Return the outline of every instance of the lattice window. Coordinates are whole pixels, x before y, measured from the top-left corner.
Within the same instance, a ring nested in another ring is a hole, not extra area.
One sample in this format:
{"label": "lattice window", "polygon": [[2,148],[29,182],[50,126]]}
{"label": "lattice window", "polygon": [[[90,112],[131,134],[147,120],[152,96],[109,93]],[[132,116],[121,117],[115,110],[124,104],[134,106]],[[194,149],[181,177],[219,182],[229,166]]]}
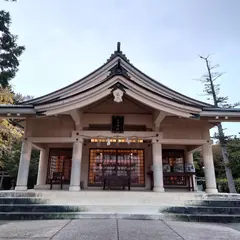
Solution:
{"label": "lattice window", "polygon": [[144,186],[145,182],[144,165],[144,150],[140,149],[131,150],[125,149],[90,149],[89,180],[89,185],[97,185],[101,186],[103,182],[103,177],[107,175],[117,174],[118,176],[125,175],[130,171],[131,177],[131,181],[133,186]]}
{"label": "lattice window", "polygon": [[71,170],[71,163],[72,153],[72,149],[50,149],[49,159],[48,178],[48,184],[53,175],[53,172],[59,172],[63,173],[65,183],[69,183],[70,182]]}

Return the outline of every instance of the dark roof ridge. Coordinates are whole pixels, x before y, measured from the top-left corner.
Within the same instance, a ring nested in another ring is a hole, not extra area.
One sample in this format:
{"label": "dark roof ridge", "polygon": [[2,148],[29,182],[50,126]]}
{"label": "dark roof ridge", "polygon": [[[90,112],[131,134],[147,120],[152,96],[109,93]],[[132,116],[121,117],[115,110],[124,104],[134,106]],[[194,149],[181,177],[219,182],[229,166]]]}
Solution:
{"label": "dark roof ridge", "polygon": [[111,61],[113,59],[118,56],[122,58],[126,61],[130,63],[130,61],[126,56],[121,50],[121,44],[119,41],[117,44],[117,50],[115,50],[113,54],[112,53],[109,59],[107,59],[107,62]]}

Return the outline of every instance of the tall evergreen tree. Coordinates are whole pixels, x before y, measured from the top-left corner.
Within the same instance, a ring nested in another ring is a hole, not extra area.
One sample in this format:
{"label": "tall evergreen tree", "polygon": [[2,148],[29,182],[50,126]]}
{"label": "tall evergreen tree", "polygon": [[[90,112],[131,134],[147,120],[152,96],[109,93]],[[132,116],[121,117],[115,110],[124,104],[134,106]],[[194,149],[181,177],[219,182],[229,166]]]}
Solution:
{"label": "tall evergreen tree", "polygon": [[9,82],[15,77],[16,73],[18,70],[19,62],[19,58],[23,52],[24,52],[25,48],[24,46],[19,46],[17,43],[18,36],[11,33],[10,30],[11,20],[10,13],[3,10],[1,10],[0,13],[0,87],[5,88],[9,86]]}
{"label": "tall evergreen tree", "polygon": [[[12,34],[11,33],[9,28],[11,23],[10,13],[0,9],[0,104],[13,104],[20,99],[20,95],[15,96],[13,92],[9,83],[11,79],[13,79],[18,69],[19,63],[18,59],[25,49],[25,46],[17,46],[17,36]],[[11,152],[13,142],[19,141],[19,140],[22,135],[23,131],[19,127],[12,125],[10,120],[4,119],[0,119],[0,167],[3,166],[3,155]]]}
{"label": "tall evergreen tree", "polygon": [[[222,76],[223,73],[213,71],[219,66],[217,65],[211,65],[210,58],[210,54],[206,57],[200,56],[200,58],[204,60],[207,69],[207,73],[203,75],[200,81],[204,83],[204,92],[208,97],[209,95],[208,100],[212,100],[213,102],[214,107],[219,108],[219,107],[226,108],[233,108],[239,105],[239,103],[231,104],[228,103],[228,98],[229,97],[225,96],[224,97],[220,96],[220,84],[217,84],[216,81],[218,79]],[[232,174],[232,171],[229,164],[229,159],[227,151],[227,142],[228,138],[229,137],[225,136],[223,128],[221,123],[217,124],[218,130],[218,134],[215,134],[215,139],[216,137],[219,141],[221,147],[223,158],[224,165],[230,193],[236,193],[236,190]]]}

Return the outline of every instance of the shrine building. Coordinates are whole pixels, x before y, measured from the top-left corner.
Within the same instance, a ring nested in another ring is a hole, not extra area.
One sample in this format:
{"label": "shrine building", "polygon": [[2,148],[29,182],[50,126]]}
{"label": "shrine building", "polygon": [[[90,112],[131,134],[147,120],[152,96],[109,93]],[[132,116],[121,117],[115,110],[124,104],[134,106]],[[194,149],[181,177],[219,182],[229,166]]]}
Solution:
{"label": "shrine building", "polygon": [[134,66],[122,52],[118,42],[117,49],[103,65],[85,77],[63,88],[43,96],[22,103],[18,105],[0,105],[0,117],[12,119],[24,129],[19,167],[15,190],[27,190],[27,184],[32,147],[40,150],[40,155],[38,173],[35,189],[69,189],[69,191],[114,189],[118,188],[133,191],[148,191],[161,192],[173,190],[178,191],[196,191],[193,151],[202,151],[207,193],[217,193],[216,181],[209,130],[221,122],[240,121],[240,109],[227,109],[217,108],[210,104],[193,99],[175,91],[165,86],[147,75]]}

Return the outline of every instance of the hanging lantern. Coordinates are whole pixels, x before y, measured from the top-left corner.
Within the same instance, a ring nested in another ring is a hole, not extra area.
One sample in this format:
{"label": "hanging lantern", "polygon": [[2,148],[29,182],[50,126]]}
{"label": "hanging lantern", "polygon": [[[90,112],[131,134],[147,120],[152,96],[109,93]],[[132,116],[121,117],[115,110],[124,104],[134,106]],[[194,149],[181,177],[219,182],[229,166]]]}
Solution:
{"label": "hanging lantern", "polygon": [[107,138],[107,146],[110,146],[111,144],[110,140],[111,139]]}

